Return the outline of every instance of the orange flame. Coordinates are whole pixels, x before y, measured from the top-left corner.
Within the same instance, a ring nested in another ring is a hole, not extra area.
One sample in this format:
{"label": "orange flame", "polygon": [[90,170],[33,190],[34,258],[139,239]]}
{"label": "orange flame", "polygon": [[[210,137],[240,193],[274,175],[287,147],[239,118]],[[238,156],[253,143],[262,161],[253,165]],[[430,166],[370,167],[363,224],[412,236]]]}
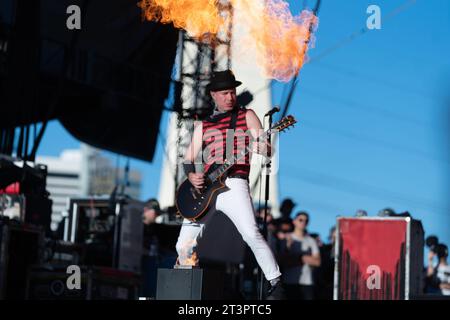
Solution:
{"label": "orange flame", "polygon": [[196,252],[194,252],[190,257],[184,260],[183,265],[197,266],[199,261]]}
{"label": "orange flame", "polygon": [[[300,71],[306,60],[306,52],[308,48],[313,46],[314,41],[311,31],[317,27],[318,19],[312,12],[304,10],[297,16],[293,16],[289,8],[289,4],[282,0],[229,0],[234,9],[235,20],[238,26],[235,30],[233,37],[237,38],[239,51],[233,55],[240,59],[247,58],[255,61],[260,68],[263,76],[269,79],[274,79],[287,82]],[[190,36],[199,39],[208,34],[217,34],[224,25],[228,23],[227,17],[221,16],[217,6],[225,1],[217,0],[142,0],[138,4],[141,8],[146,19],[166,23],[172,22],[176,27],[185,29]]]}
{"label": "orange flame", "polygon": [[142,0],[137,4],[142,10],[144,16],[147,20],[154,21],[158,21],[162,23],[173,23],[175,27],[184,29],[191,37],[198,38],[208,33],[216,34],[225,22],[225,19],[220,16],[217,4],[219,0]]}
{"label": "orange flame", "polygon": [[194,251],[193,253],[193,248],[195,248],[197,244],[196,240],[194,239],[195,240],[190,240],[186,242],[182,248],[179,253],[178,260],[178,264],[181,266],[198,266],[199,260],[196,252]]}
{"label": "orange flame", "polygon": [[[308,46],[312,46],[314,42],[310,30],[314,30],[317,27],[318,19],[311,11],[303,10],[299,16],[293,16],[289,9],[289,4],[281,0],[271,0],[267,1],[265,6],[253,0],[236,0],[236,18],[241,21],[244,31],[240,39],[240,44],[241,52],[237,53],[240,57],[249,58],[256,61],[257,65],[261,66],[262,75],[267,78],[287,82],[300,71],[306,60],[306,53]],[[244,54],[246,51],[255,53],[255,57]]]}

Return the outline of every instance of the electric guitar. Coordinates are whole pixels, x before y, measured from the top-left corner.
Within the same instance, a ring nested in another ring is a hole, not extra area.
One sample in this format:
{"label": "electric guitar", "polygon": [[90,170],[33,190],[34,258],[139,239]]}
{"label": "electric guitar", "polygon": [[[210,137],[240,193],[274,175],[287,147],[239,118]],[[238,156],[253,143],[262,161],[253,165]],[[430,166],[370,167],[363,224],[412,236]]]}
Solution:
{"label": "electric guitar", "polygon": [[[228,190],[224,182],[226,177],[226,172],[236,163],[247,155],[252,150],[248,147],[244,148],[230,160],[226,159],[222,165],[211,165],[208,171],[205,175],[205,181],[201,191],[195,188],[188,179],[182,182],[178,188],[176,195],[176,206],[180,215],[185,218],[195,222],[206,215],[214,202],[218,194]],[[298,122],[290,115],[283,118],[272,126],[272,127],[258,137],[258,141],[264,141],[274,132],[281,132]]]}

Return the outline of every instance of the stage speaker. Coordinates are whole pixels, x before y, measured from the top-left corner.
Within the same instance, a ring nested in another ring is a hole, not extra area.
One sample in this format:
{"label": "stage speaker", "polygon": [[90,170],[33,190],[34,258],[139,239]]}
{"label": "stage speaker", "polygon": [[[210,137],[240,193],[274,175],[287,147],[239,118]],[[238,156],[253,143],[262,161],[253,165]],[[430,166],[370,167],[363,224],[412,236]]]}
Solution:
{"label": "stage speaker", "polygon": [[90,198],[71,198],[69,202],[68,216],[65,220],[64,227],[64,240],[68,242],[84,245],[86,248],[85,260],[81,262],[86,265],[92,265],[110,267],[137,273],[141,273],[141,259],[143,251],[143,233],[144,229],[142,221],[142,214],[144,205],[142,201],[126,198],[112,201],[110,197],[94,197]]}
{"label": "stage speaker", "polygon": [[40,263],[42,246],[44,237],[44,232],[42,228],[20,224],[0,218],[0,300],[4,299],[19,300],[24,300],[26,296],[26,284],[28,269],[34,264]]}
{"label": "stage speaker", "polygon": [[198,242],[197,250],[200,261],[207,261],[209,262],[239,264],[244,262],[247,246],[242,237],[233,223],[224,213],[218,211],[213,213],[214,215],[208,225],[205,229],[201,238]]}
{"label": "stage speaker", "polygon": [[67,283],[68,277],[72,275],[67,273],[67,268],[63,267],[47,267],[33,266],[29,271],[27,283],[27,300],[137,300],[139,291],[140,279],[139,275],[131,272],[111,268],[101,267],[96,267],[80,266],[80,288],[68,288]]}
{"label": "stage speaker", "polygon": [[406,300],[411,299],[422,294],[423,280],[423,262],[424,232],[420,221],[405,217],[369,217],[351,218],[339,217],[337,221],[335,255],[334,300]]}
{"label": "stage speaker", "polygon": [[193,268],[191,269],[158,269],[157,287],[156,300],[216,300],[223,299],[224,295],[224,274],[218,270],[210,269]]}

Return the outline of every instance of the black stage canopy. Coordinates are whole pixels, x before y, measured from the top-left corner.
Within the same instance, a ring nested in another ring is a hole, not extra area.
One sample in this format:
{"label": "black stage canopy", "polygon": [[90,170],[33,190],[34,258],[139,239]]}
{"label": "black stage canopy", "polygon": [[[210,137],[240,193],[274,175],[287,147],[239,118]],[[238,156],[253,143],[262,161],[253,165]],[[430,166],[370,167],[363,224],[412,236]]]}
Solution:
{"label": "black stage canopy", "polygon": [[[4,135],[6,129],[57,118],[74,137],[91,145],[117,153],[147,161],[152,161],[164,102],[168,96],[178,37],[178,31],[171,25],[163,25],[141,20],[141,11],[135,0],[1,0],[0,8],[0,133]],[[67,7],[77,4],[81,13],[81,30],[69,30],[66,25],[67,20],[74,12],[67,13]]]}

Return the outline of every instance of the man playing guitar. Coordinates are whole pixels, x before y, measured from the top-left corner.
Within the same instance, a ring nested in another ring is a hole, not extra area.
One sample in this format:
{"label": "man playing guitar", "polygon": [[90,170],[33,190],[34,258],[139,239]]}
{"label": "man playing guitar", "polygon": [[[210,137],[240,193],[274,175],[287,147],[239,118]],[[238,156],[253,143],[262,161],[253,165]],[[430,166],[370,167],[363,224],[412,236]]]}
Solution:
{"label": "man playing guitar", "polygon": [[[213,114],[205,120],[196,123],[191,143],[186,152],[184,160],[184,171],[190,182],[197,190],[201,190],[205,183],[205,172],[216,162],[221,162],[231,154],[238,149],[249,145],[250,137],[244,137],[245,133],[249,131],[254,140],[262,130],[261,122],[253,110],[239,107],[236,103],[236,87],[242,83],[236,80],[233,74],[230,70],[213,73],[212,79],[207,88],[211,95],[216,107]],[[239,232],[254,254],[266,278],[271,284],[267,299],[284,299],[284,293],[280,280],[281,273],[279,267],[271,250],[257,227],[249,186],[250,155],[246,155],[244,160],[234,164],[229,170],[224,181],[228,190],[217,195],[214,208],[224,213],[234,224]],[[203,231],[212,217],[214,213],[203,216],[199,221],[184,219],[176,246],[178,257],[177,264],[182,265],[190,264],[185,260],[196,256],[197,240],[200,240]],[[265,142],[254,143],[253,151],[261,154],[270,152],[270,146]],[[203,172],[195,172],[195,161],[200,155],[203,159],[204,167]],[[227,143],[226,134],[230,128],[234,129],[234,135],[237,139],[231,139],[231,146]],[[198,265],[198,259],[194,260],[193,265]],[[223,136],[217,140],[218,134]]]}

